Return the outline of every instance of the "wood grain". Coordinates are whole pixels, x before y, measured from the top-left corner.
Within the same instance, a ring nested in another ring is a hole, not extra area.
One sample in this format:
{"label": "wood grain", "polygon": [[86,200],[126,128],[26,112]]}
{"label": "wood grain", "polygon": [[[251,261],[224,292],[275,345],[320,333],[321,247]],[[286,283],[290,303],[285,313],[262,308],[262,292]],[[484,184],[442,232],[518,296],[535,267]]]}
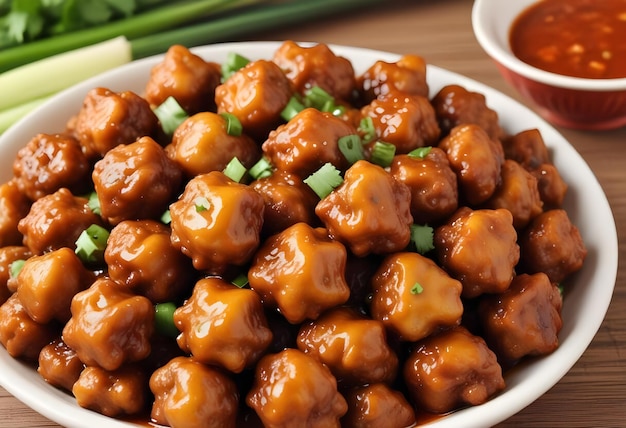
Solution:
{"label": "wood grain", "polygon": [[[266,33],[250,35],[246,40],[281,40],[288,39],[350,45],[403,53],[415,53],[421,55],[430,63],[468,76],[518,99],[517,95],[502,79],[473,36],[470,19],[472,2],[468,0],[396,1],[391,0],[381,7],[302,25],[287,27]],[[579,361],[565,377],[545,395],[498,427],[626,427],[626,336],[626,267],[620,263],[613,300],[605,320],[591,345]],[[612,207],[617,224],[620,260],[626,253],[624,238],[626,219],[626,194],[623,190],[626,176],[626,129],[604,132],[587,132],[559,129],[586,160],[603,186]],[[7,428],[20,427],[58,427],[0,389],[0,425]]]}

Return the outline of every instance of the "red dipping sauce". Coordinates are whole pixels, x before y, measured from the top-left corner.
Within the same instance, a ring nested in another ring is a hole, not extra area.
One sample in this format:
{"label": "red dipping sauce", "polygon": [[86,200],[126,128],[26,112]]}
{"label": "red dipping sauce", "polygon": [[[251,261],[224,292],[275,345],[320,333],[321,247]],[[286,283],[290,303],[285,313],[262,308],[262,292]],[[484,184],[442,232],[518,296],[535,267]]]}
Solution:
{"label": "red dipping sauce", "polygon": [[513,23],[509,34],[511,48],[515,56],[533,66],[551,72],[564,75],[585,78],[599,79],[622,78],[626,77],[626,0],[543,0],[534,4],[522,12]]}

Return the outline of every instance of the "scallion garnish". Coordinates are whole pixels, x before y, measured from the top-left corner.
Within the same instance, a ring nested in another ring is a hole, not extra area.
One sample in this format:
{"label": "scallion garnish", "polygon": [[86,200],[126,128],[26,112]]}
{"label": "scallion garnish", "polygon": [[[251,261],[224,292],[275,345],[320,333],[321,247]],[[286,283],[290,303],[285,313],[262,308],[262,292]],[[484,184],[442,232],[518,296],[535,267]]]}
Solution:
{"label": "scallion garnish", "polygon": [[99,199],[97,194],[94,190],[94,192],[91,192],[88,196],[88,206],[94,214],[99,215],[101,215],[101,212]]}
{"label": "scallion garnish", "polygon": [[171,213],[169,209],[162,214],[160,218],[161,222],[167,225],[169,225],[171,222]]}
{"label": "scallion garnish", "polygon": [[180,124],[189,117],[187,113],[173,96],[170,96],[162,103],[154,109],[154,113],[158,118],[161,124],[162,129],[166,134],[171,136]]}
{"label": "scallion garnish", "polygon": [[242,178],[243,178],[247,171],[246,167],[241,163],[237,157],[233,157],[229,163],[226,166],[223,171],[224,174],[232,180],[236,182],[240,182]]}
{"label": "scallion garnish", "polygon": [[374,140],[376,136],[376,131],[373,123],[373,119],[369,116],[362,118],[359,124],[358,131],[360,133],[363,143],[366,144]]}
{"label": "scallion garnish", "polygon": [[416,282],[411,289],[411,293],[415,295],[420,294],[424,291],[424,290],[421,284],[417,282]]}
{"label": "scallion garnish", "polygon": [[424,147],[417,148],[406,154],[410,157],[414,159],[423,159],[431,152],[432,148],[431,146],[428,146]]}
{"label": "scallion garnish", "polygon": [[82,261],[86,263],[92,263],[101,261],[106,247],[109,236],[109,231],[101,226],[94,224],[83,231],[79,236],[76,242],[76,247],[75,252]]}
{"label": "scallion garnish", "polygon": [[321,111],[328,111],[334,104],[334,97],[322,88],[318,86],[314,86],[305,91],[305,101],[306,105],[317,109]]}
{"label": "scallion garnish", "polygon": [[434,245],[434,232],[433,228],[427,225],[422,225],[412,224],[410,227],[410,242],[417,252],[421,254],[425,254],[435,248]]}
{"label": "scallion garnish", "polygon": [[232,283],[233,284],[240,288],[245,288],[248,284],[248,279],[247,274],[243,273],[241,273],[235,278],[231,281]]}
{"label": "scallion garnish", "polygon": [[317,194],[320,199],[324,198],[328,195],[338,186],[344,181],[339,170],[331,163],[326,163],[320,168],[305,179],[303,181]]}
{"label": "scallion garnish", "polygon": [[175,304],[171,302],[159,303],[154,306],[154,316],[155,330],[161,335],[174,338],[178,336],[180,332],[176,326],[173,317],[174,313],[177,308]]}
{"label": "scallion garnish", "polygon": [[393,144],[380,141],[374,142],[374,145],[371,154],[371,162],[380,166],[384,168],[388,167],[391,163],[395,155],[396,148]]}
{"label": "scallion garnish", "polygon": [[344,136],[338,139],[338,147],[346,159],[351,165],[360,160],[364,159],[364,154],[362,142],[360,137],[355,134]]}
{"label": "scallion garnish", "polygon": [[21,259],[12,262],[9,266],[9,274],[11,278],[13,278],[17,277],[19,273],[22,269],[25,263],[25,260]]}
{"label": "scallion garnish", "polygon": [[224,112],[219,114],[225,119],[226,123],[226,130],[228,135],[235,136],[240,136],[244,130],[240,121],[235,115],[231,113]]}
{"label": "scallion garnish", "polygon": [[265,178],[271,176],[273,172],[273,167],[269,160],[264,155],[257,163],[250,168],[249,173],[252,178],[256,180],[256,179]]}
{"label": "scallion garnish", "polygon": [[194,201],[196,212],[200,213],[201,212],[205,211],[209,208],[210,204],[207,198],[205,197],[197,197]]}
{"label": "scallion garnish", "polygon": [[281,116],[285,121],[289,121],[300,112],[306,108],[304,104],[300,100],[298,96],[294,95],[289,100],[287,104],[281,112]]}
{"label": "scallion garnish", "polygon": [[249,59],[235,52],[229,52],[225,61],[221,64],[222,76],[222,81],[224,81],[230,77],[233,74],[248,64],[250,61]]}

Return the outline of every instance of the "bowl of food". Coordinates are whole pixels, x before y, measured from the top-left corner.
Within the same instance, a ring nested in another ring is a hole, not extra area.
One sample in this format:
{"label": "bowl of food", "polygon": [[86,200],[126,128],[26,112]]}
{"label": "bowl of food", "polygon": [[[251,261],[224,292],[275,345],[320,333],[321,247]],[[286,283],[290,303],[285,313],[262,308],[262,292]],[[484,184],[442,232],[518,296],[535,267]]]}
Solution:
{"label": "bowl of food", "polygon": [[624,55],[621,41],[624,37],[623,13],[620,2],[612,1],[599,3],[583,0],[572,2],[553,0],[534,1],[522,0],[504,3],[490,0],[478,0],[473,4],[472,23],[476,38],[484,50],[495,62],[502,75],[536,110],[541,116],[556,125],[583,130],[603,130],[617,128],[626,125],[626,65],[623,60]]}
{"label": "bowl of food", "polygon": [[0,384],[24,403],[62,426],[208,426],[304,425],[311,417],[325,426],[353,426],[361,421],[393,421],[393,426],[492,426],[515,414],[555,385],[583,354],[599,328],[611,300],[617,269],[617,236],[610,206],[591,169],[563,136],[529,109],[484,84],[426,63],[419,57],[350,47],[288,42],[224,43],[191,49],[172,47],[167,54],[140,60],[88,80],[53,97],[0,136],[2,229],[0,333]]}

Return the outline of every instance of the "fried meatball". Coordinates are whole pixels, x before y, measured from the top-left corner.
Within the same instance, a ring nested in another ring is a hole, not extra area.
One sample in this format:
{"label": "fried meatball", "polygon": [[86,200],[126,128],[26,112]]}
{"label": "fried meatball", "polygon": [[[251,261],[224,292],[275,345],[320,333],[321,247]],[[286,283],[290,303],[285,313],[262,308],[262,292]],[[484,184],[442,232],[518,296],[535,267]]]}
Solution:
{"label": "fried meatball", "polygon": [[407,252],[400,252],[386,257],[372,278],[372,289],[371,312],[372,318],[379,320],[402,341],[416,341],[436,332],[440,329],[460,324],[463,311],[463,305],[460,298],[462,289],[461,283],[451,277],[431,260],[417,253]]}
{"label": "fried meatball", "polygon": [[486,296],[480,299],[479,312],[485,339],[500,361],[510,364],[527,355],[533,356],[544,355],[553,352],[559,345],[558,334],[562,326],[561,310],[562,304],[561,294],[556,286],[551,283],[547,275],[543,273],[537,273],[532,275],[520,274],[514,278],[509,288],[504,293]]}
{"label": "fried meatball", "polygon": [[200,112],[186,119],[174,132],[171,143],[165,147],[167,155],[180,166],[188,178],[213,171],[222,171],[235,156],[247,168],[251,167],[257,162],[261,155],[261,151],[256,142],[250,137],[244,134],[238,135],[232,135],[227,132],[227,120],[221,115],[210,112]]}
{"label": "fried meatball", "polygon": [[514,160],[528,170],[532,170],[540,166],[541,164],[550,163],[550,158],[548,149],[539,130],[535,128],[521,131],[511,136],[502,139],[502,144],[506,158]]}
{"label": "fried meatball", "polygon": [[457,176],[451,168],[447,157],[444,151],[437,147],[431,147],[425,156],[413,155],[399,155],[395,156],[390,166],[390,174],[398,181],[407,185],[411,192],[411,213],[415,223],[436,225],[446,220],[459,206]]}
{"label": "fried meatball", "polygon": [[155,136],[159,126],[157,118],[147,101],[132,91],[116,92],[105,88],[99,87],[88,92],[76,117],[72,122],[70,131],[80,143],[82,150],[89,160],[95,160],[103,156],[111,149],[121,144],[129,144],[144,136]]}
{"label": "fried meatball", "polygon": [[26,311],[34,321],[44,324],[56,320],[62,323],[67,322],[71,316],[70,309],[71,301],[75,294],[89,287],[94,279],[94,274],[85,268],[75,252],[71,248],[64,247],[44,254],[32,257],[26,260],[16,279],[17,289],[16,293]]}
{"label": "fried meatball", "polygon": [[293,324],[302,322],[306,319],[316,319],[323,311],[346,302],[350,292],[344,277],[347,253],[345,248],[341,243],[331,240],[325,229],[312,227],[304,223],[296,223],[283,231],[267,239],[255,255],[248,273],[250,287],[260,295],[265,306],[277,308],[284,317]]}
{"label": "fried meatball", "polygon": [[72,387],[72,393],[76,399],[77,404],[81,407],[89,409],[110,417],[116,417],[136,414],[144,409],[145,403],[149,400],[146,376],[142,369],[133,365],[125,365],[115,370],[109,371],[96,366],[86,367]]}
{"label": "fried meatball", "polygon": [[197,361],[222,367],[232,372],[239,373],[256,362],[272,341],[272,333],[268,326],[260,296],[250,289],[240,288],[215,277],[202,279],[195,284],[191,297],[174,312],[174,323],[180,332],[177,341],[181,349],[191,354]]}
{"label": "fried meatball", "polygon": [[121,222],[111,230],[104,253],[104,259],[107,265],[110,278],[119,283],[125,285],[134,292],[147,297],[154,303],[174,301],[192,286],[193,279],[193,268],[189,259],[172,245],[170,228],[161,223],[153,220],[127,220]]}
{"label": "fried meatball", "polygon": [[74,350],[69,347],[59,338],[45,346],[39,354],[37,371],[46,382],[58,388],[71,392],[74,384],[79,378],[84,368],[84,364],[80,360]]}
{"label": "fried meatball", "polygon": [[18,153],[13,163],[13,174],[17,185],[21,192],[34,201],[45,195],[53,193],[61,188],[67,188],[75,194],[86,192],[89,187],[91,165],[82,151],[80,145],[76,139],[68,135],[56,134],[40,134],[31,139]]}
{"label": "fried meatball", "polygon": [[459,85],[453,84],[442,87],[431,100],[434,109],[442,132],[442,136],[447,135],[455,126],[470,124],[476,125],[483,129],[490,139],[499,140],[504,134],[500,126],[498,113],[487,105],[485,96],[481,93],[471,91]]}
{"label": "fried meatball", "polygon": [[483,403],[506,386],[502,374],[502,369],[493,353],[482,338],[471,334],[466,328],[459,326],[427,338],[417,343],[405,362],[404,369],[404,378],[409,395],[417,407],[428,412],[441,414],[457,409],[465,405],[478,405]]}
{"label": "fried meatball", "polygon": [[454,278],[458,279],[463,285],[463,296],[469,298],[475,297],[484,293],[495,293],[502,292],[508,288],[515,273],[515,269],[520,257],[520,250],[517,240],[517,233],[514,227],[512,214],[506,209],[490,209],[472,210],[467,207],[460,209],[448,222],[434,230],[434,243],[440,265]]}
{"label": "fried meatball", "polygon": [[173,203],[170,207],[172,233],[171,238],[173,245],[187,256],[191,258],[196,269],[218,274],[223,273],[227,267],[234,265],[244,265],[250,260],[260,243],[260,234],[263,223],[264,204],[263,197],[248,186],[233,181],[218,170],[197,176],[188,182],[182,195],[177,202]]}
{"label": "fried meatball", "polygon": [[369,103],[378,97],[386,95],[391,92],[399,91],[412,95],[416,95],[424,97],[429,97],[429,87],[426,79],[427,69],[426,61],[420,56],[410,54],[402,56],[398,61],[394,62],[377,61],[362,74],[357,77],[357,87],[362,101]]}
{"label": "fried meatball", "polygon": [[304,179],[317,170],[326,163],[330,163],[340,170],[345,170],[349,165],[345,157],[339,149],[338,140],[343,137],[356,134],[356,130],[345,121],[328,113],[312,108],[306,108],[293,117],[288,123],[282,125],[270,132],[268,138],[262,145],[263,153],[276,168],[295,174]]}
{"label": "fried meatball", "polygon": [[361,110],[362,117],[371,118],[375,129],[377,138],[396,147],[396,154],[405,154],[419,147],[434,145],[439,141],[440,130],[434,110],[427,97],[412,95],[397,91],[393,91],[378,97],[369,104],[365,105]]}
{"label": "fried meatball", "polygon": [[157,424],[174,428],[235,428],[239,398],[236,383],[219,369],[200,363],[193,358],[180,356],[173,359],[153,373],[149,382],[150,389],[155,397],[151,413],[151,419]]}
{"label": "fried meatball", "polygon": [[348,404],[348,411],[341,421],[344,428],[402,428],[416,426],[416,417],[414,409],[401,392],[390,388],[386,383],[375,383],[354,388],[343,394]]}
{"label": "fried meatball", "polygon": [[307,90],[313,87],[319,87],[334,97],[341,100],[350,100],[356,85],[355,73],[351,62],[347,59],[337,55],[326,45],[321,43],[309,46],[302,46],[287,39],[274,53],[272,61],[277,64],[291,81],[296,91],[301,94],[305,94]]}
{"label": "fried meatball", "polygon": [[543,211],[543,203],[539,192],[537,178],[525,169],[518,162],[508,159],[503,162],[501,173],[501,179],[500,183],[491,197],[486,203],[486,207],[494,209],[501,208],[509,210],[513,216],[513,226],[518,230],[523,229],[529,222]]}
{"label": "fried meatball", "polygon": [[12,293],[17,290],[17,279],[12,274],[12,264],[17,261],[22,262],[31,257],[33,255],[28,248],[24,246],[6,246],[4,247],[0,247],[0,304],[4,303]]}
{"label": "fried meatball", "polygon": [[234,73],[223,83],[216,88],[215,97],[218,113],[228,112],[234,114],[241,122],[244,132],[256,139],[263,141],[269,132],[282,122],[281,113],[294,92],[291,82],[282,70],[276,63],[265,60],[250,61],[249,63]]}
{"label": "fried meatball", "polygon": [[540,165],[536,168],[530,171],[532,175],[536,177],[539,194],[545,210],[561,208],[568,189],[568,185],[561,176],[556,166],[549,163],[545,163]]}
{"label": "fried meatball", "polygon": [[587,251],[578,228],[572,223],[566,211],[561,209],[553,209],[542,213],[533,220],[520,236],[521,258],[521,264],[527,273],[534,273],[545,272],[553,283],[559,283],[581,268],[586,257]]}
{"label": "fried meatball", "polygon": [[327,366],[342,386],[355,385],[383,382],[389,383],[395,379],[398,366],[398,358],[387,342],[387,337],[384,324],[377,320],[369,319],[353,310],[345,307],[337,307],[326,312],[316,320],[302,325],[299,332],[297,342],[298,349],[315,358]]}
{"label": "fried meatball", "polygon": [[452,129],[447,137],[440,141],[439,147],[446,152],[451,166],[458,178],[460,195],[469,205],[476,206],[483,203],[492,196],[501,179],[501,170],[504,157],[501,144],[497,141],[492,140],[478,125],[461,125]]}
{"label": "fried meatball", "polygon": [[87,198],[73,195],[68,189],[62,188],[52,194],[44,196],[33,203],[27,215],[18,222],[18,229],[23,235],[23,242],[35,256],[64,247],[75,249],[77,239],[83,231],[93,224],[104,226],[102,218],[93,212],[89,206]]}
{"label": "fried meatball", "polygon": [[337,390],[337,383],[335,378],[327,367],[312,357],[296,349],[287,349],[275,354],[270,354],[262,358],[256,367],[253,385],[246,397],[246,402],[257,414],[266,428],[285,428],[298,426],[304,428],[323,428],[340,427],[340,418],[347,412],[347,402]]}
{"label": "fried meatball", "polygon": [[21,192],[16,182],[13,180],[0,185],[0,247],[8,246],[21,245],[24,237],[17,227],[20,220],[27,215],[31,206],[31,200]]}
{"label": "fried meatball", "polygon": [[191,52],[187,47],[177,44],[169,47],[161,62],[154,66],[150,72],[150,77],[145,88],[145,98],[153,108],[158,106],[170,97],[174,97],[180,106],[190,115],[203,111],[211,111],[215,109],[214,95],[216,87],[220,84],[221,76],[221,68],[219,64],[205,60]]}
{"label": "fried meatball", "polygon": [[75,295],[71,303],[72,316],[63,329],[62,340],[75,351],[81,360],[87,365],[96,365],[106,370],[113,371],[125,364],[142,360],[150,354],[150,339],[154,330],[154,311],[152,303],[145,297],[133,294],[109,278],[103,277],[97,279],[89,288]]}
{"label": "fried meatball", "polygon": [[150,218],[159,218],[167,208],[169,204],[178,194],[182,180],[182,172],[179,166],[168,158],[163,148],[150,137],[142,137],[135,142],[128,144],[122,144],[107,152],[105,156],[95,164],[92,175],[100,207],[102,217],[114,225],[124,220],[130,220]]}

